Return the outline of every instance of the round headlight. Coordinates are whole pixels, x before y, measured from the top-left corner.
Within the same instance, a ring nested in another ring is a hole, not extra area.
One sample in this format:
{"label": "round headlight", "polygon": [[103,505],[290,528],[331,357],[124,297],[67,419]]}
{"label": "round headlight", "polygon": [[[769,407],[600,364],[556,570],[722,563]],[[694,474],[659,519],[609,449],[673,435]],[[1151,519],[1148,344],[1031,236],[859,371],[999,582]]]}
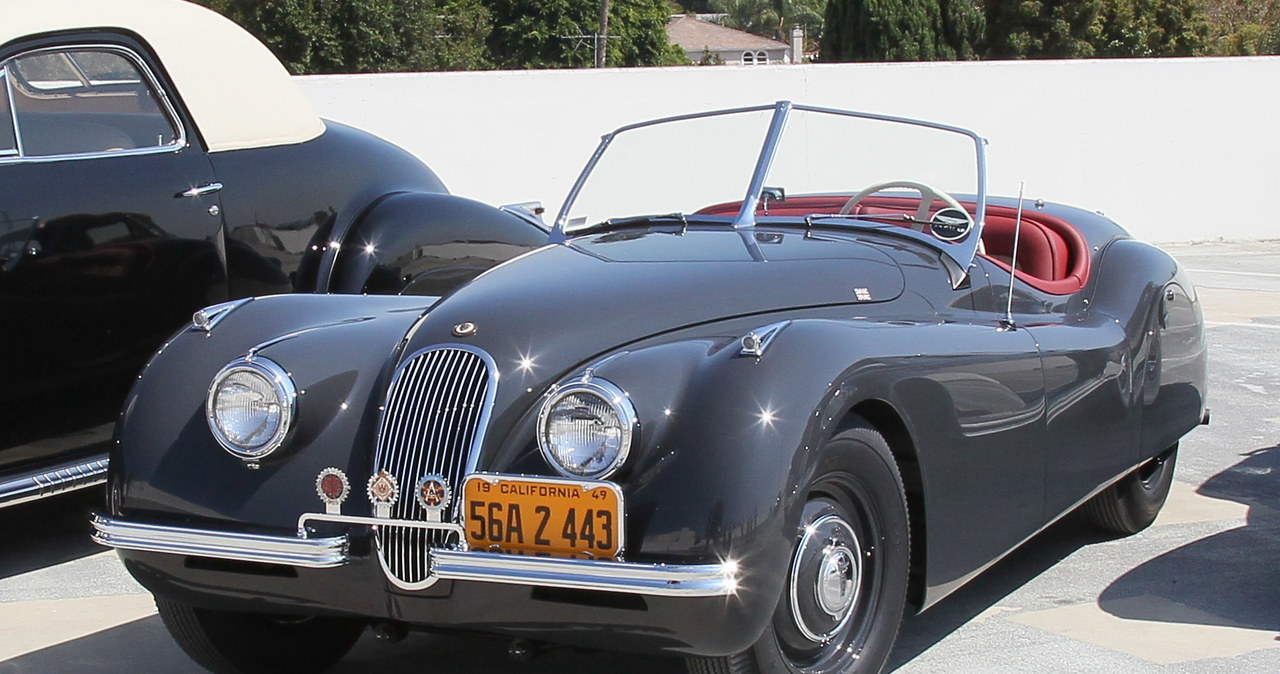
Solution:
{"label": "round headlight", "polygon": [[539,446],[547,461],[564,475],[572,477],[603,478],[615,471],[625,460],[630,449],[637,418],[631,402],[618,387],[604,380],[594,378],[571,383],[553,393],[542,406],[539,419]]}
{"label": "round headlight", "polygon": [[283,444],[296,412],[296,389],[289,375],[277,364],[267,359],[255,356],[251,359],[244,358],[231,362],[216,375],[209,389],[206,404],[206,417],[213,435],[226,450],[241,459],[250,460],[260,459],[274,451]]}

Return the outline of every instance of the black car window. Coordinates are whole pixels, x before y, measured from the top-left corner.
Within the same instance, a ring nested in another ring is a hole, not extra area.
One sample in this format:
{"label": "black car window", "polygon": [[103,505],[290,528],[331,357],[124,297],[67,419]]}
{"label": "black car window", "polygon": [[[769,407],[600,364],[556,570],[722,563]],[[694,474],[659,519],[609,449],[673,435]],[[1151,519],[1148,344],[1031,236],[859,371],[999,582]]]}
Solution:
{"label": "black car window", "polygon": [[9,100],[7,71],[0,67],[0,157],[11,156],[17,154],[16,136],[14,132],[12,114]]}
{"label": "black car window", "polygon": [[163,148],[180,144],[182,140],[179,129],[155,88],[154,80],[145,73],[138,59],[122,49],[106,46],[47,49],[18,56],[5,65],[8,73],[8,95],[14,115],[22,157],[37,157],[94,154]]}

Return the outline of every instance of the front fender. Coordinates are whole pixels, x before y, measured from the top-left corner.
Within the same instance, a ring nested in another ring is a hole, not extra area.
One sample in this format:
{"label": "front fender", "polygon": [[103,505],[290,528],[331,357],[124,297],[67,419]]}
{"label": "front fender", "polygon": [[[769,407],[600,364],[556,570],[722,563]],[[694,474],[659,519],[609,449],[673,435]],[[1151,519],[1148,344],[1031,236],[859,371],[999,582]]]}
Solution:
{"label": "front fender", "polygon": [[[357,449],[372,446],[378,410],[391,365],[407,331],[435,298],[282,295],[252,300],[227,314],[208,333],[188,327],[179,333],[156,354],[135,383],[117,427],[117,442],[111,457],[109,478],[113,515],[136,515],[150,521],[201,520],[211,523],[247,523],[261,531],[294,531],[300,513],[322,507],[315,492],[316,475],[330,465],[355,476],[367,473],[370,452]],[[214,439],[205,420],[204,402],[212,379],[225,364],[253,350],[285,368],[298,390],[297,416],[288,442],[254,467],[224,450]]]}

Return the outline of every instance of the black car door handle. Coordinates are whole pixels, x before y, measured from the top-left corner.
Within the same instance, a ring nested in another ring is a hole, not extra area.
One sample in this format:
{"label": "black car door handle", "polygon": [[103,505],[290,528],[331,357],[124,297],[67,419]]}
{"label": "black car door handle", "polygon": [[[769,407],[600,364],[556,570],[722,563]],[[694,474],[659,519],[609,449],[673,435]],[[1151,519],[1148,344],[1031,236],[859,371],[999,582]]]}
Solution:
{"label": "black car door handle", "polygon": [[187,198],[203,196],[214,193],[222,189],[223,185],[217,182],[212,182],[198,187],[193,187],[185,191],[175,194],[175,198]]}

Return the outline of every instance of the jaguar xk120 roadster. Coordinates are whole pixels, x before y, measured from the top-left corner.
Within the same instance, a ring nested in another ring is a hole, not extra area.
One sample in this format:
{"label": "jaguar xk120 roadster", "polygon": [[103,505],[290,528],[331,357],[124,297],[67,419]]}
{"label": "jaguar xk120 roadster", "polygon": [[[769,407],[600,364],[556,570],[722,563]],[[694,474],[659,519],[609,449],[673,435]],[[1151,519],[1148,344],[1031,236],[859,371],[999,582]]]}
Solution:
{"label": "jaguar xk120 roadster", "polygon": [[107,510],[94,518],[96,540],[118,549],[129,571],[154,594],[165,625],[193,659],[216,672],[319,668],[337,661],[365,628],[463,630],[545,642],[686,655],[692,672],[878,672],[889,656],[904,610],[927,608],[1077,506],[1108,531],[1132,534],[1151,523],[1169,491],[1179,439],[1206,419],[1206,352],[1197,294],[1177,262],[1097,213],[1035,200],[987,198],[984,141],[972,132],[938,124],[782,103],[633,124],[606,136],[571,191],[545,246],[499,265],[441,297],[272,296],[207,307],[156,353],[127,400],[110,463]]}

